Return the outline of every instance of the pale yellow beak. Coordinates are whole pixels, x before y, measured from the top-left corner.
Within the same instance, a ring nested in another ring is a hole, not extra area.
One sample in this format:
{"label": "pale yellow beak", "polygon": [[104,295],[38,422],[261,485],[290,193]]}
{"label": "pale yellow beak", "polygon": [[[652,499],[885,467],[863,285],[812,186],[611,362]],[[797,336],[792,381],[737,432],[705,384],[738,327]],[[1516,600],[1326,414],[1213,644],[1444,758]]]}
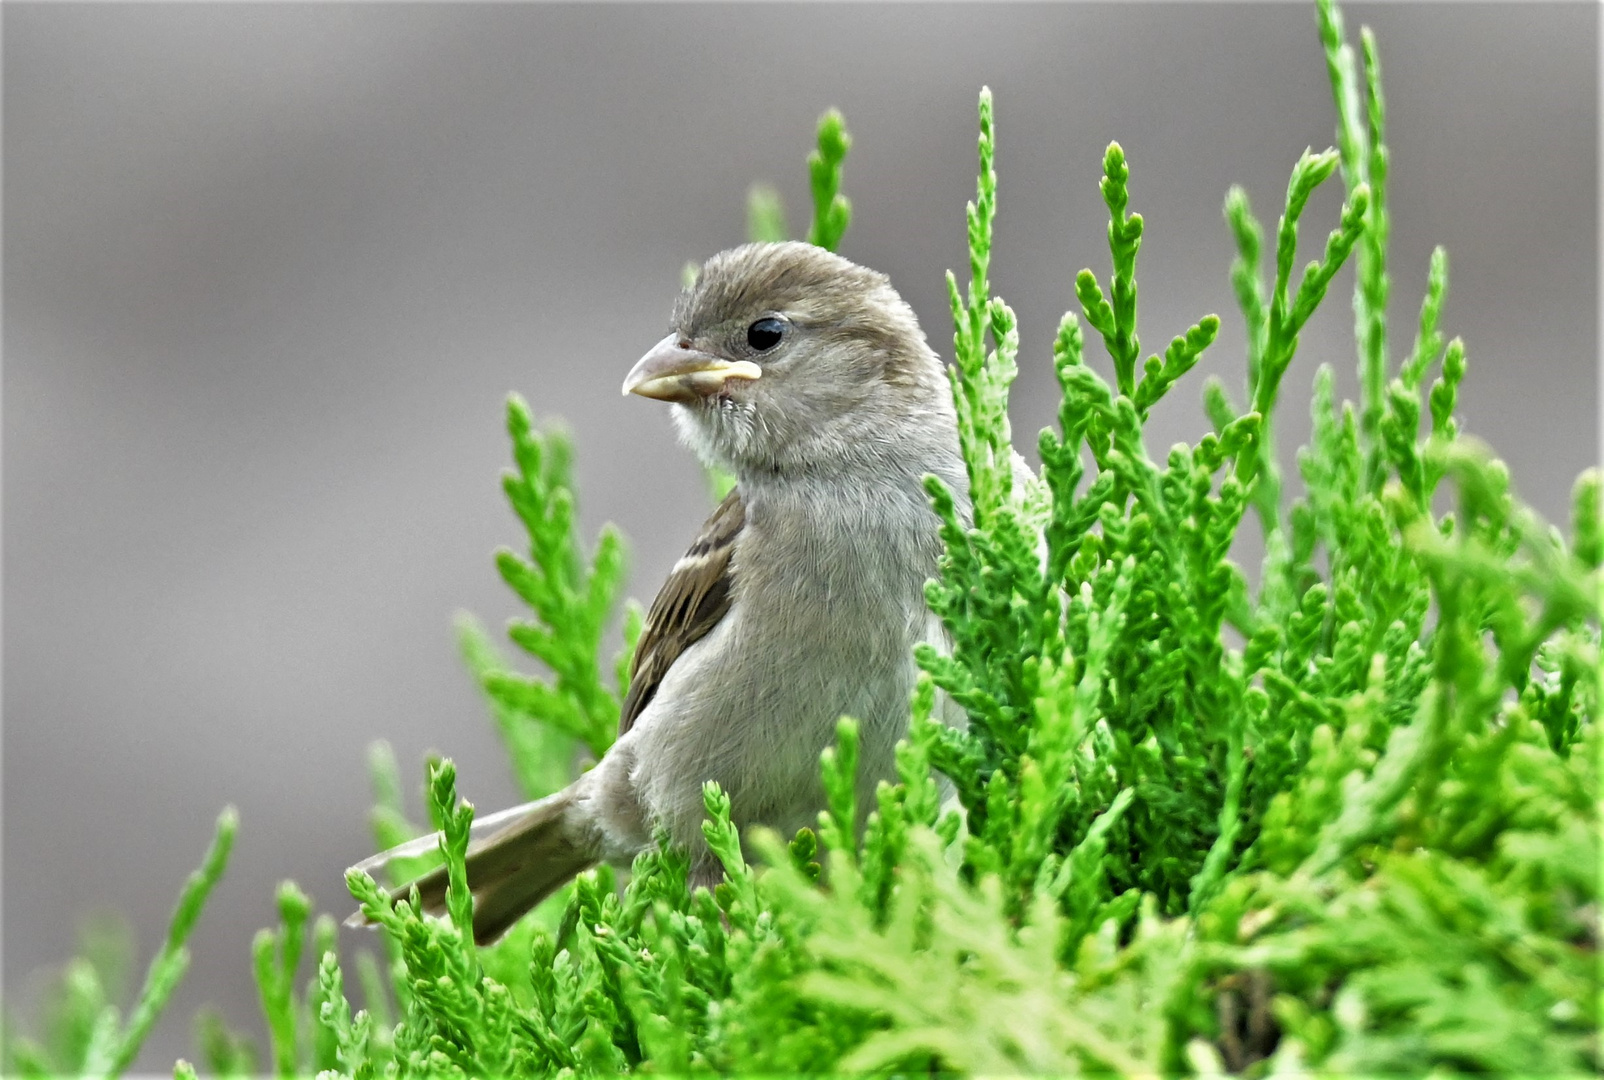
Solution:
{"label": "pale yellow beak", "polygon": [[687,403],[719,393],[729,379],[756,380],[762,375],[761,367],[749,361],[727,361],[680,345],[677,335],[671,334],[655,345],[631,370],[623,383],[622,392],[665,401]]}

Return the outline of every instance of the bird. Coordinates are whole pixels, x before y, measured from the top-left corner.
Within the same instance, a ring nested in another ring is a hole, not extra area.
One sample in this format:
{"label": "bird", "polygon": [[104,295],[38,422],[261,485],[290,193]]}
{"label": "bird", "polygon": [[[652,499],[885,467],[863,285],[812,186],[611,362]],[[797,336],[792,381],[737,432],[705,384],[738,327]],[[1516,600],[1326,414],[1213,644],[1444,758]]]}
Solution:
{"label": "bird", "polygon": [[[859,722],[858,805],[869,807],[877,783],[895,776],[894,746],[907,732],[918,642],[942,643],[944,631],[924,600],[941,552],[940,522],[923,487],[927,474],[941,478],[967,515],[968,487],[946,368],[927,341],[914,312],[884,275],[808,242],[743,244],[710,257],[673,305],[669,332],[628,371],[622,393],[667,403],[680,439],[707,465],[733,473],[737,482],[672,569],[649,609],[631,666],[617,739],[595,765],[559,793],[482,819],[466,860],[476,942],[490,943],[574,876],[604,861],[626,867],[637,854],[663,839],[689,853],[691,884],[714,885],[723,875],[702,834],[704,782],[714,781],[728,794],[736,827],[766,826],[786,835],[815,822],[825,800],[818,761],[844,715]],[[390,891],[393,903],[417,889],[425,912],[443,912],[447,882],[444,867]],[[358,863],[364,872],[432,847],[437,837],[425,837]]]}

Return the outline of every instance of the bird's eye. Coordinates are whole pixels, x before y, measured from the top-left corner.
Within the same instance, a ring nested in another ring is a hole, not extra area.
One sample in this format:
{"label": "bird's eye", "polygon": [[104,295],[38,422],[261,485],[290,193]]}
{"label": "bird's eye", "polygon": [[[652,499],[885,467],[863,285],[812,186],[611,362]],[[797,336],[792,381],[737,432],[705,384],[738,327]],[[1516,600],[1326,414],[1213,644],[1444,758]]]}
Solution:
{"label": "bird's eye", "polygon": [[779,318],[767,317],[756,321],[747,328],[746,342],[756,352],[766,352],[778,345],[783,337],[784,323]]}

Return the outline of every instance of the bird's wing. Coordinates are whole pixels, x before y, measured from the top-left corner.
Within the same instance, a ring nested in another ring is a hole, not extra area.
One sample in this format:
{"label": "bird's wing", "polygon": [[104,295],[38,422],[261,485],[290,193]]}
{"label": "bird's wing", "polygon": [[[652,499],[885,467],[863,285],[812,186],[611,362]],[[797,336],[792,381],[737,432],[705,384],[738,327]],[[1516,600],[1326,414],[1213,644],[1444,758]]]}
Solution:
{"label": "bird's wing", "polygon": [[684,650],[711,631],[730,608],[733,576],[730,562],[736,540],[744,524],[744,507],[738,489],[733,490],[705,522],[700,535],[674,567],[651,606],[632,661],[629,688],[621,710],[619,736],[623,736],[652,699],[663,678]]}

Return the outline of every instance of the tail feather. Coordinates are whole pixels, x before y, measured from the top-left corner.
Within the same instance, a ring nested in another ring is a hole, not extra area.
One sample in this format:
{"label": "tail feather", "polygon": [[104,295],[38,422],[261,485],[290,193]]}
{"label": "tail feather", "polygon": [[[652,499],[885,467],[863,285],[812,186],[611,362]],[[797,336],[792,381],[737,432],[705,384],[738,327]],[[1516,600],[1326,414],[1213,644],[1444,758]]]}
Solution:
{"label": "tail feather", "polygon": [[[489,944],[503,935],[518,919],[576,875],[599,861],[591,845],[578,842],[583,830],[573,828],[565,818],[573,802],[572,791],[566,789],[544,799],[500,812],[474,824],[474,833],[500,826],[471,844],[465,863],[469,889],[474,898],[473,930],[476,944]],[[390,890],[391,903],[407,898],[416,887],[423,911],[435,915],[445,914],[448,871],[443,865],[417,879]],[[439,833],[406,843],[362,862],[356,867],[370,872],[397,858],[418,855],[438,843]],[[349,925],[373,925],[360,910],[347,921]]]}

